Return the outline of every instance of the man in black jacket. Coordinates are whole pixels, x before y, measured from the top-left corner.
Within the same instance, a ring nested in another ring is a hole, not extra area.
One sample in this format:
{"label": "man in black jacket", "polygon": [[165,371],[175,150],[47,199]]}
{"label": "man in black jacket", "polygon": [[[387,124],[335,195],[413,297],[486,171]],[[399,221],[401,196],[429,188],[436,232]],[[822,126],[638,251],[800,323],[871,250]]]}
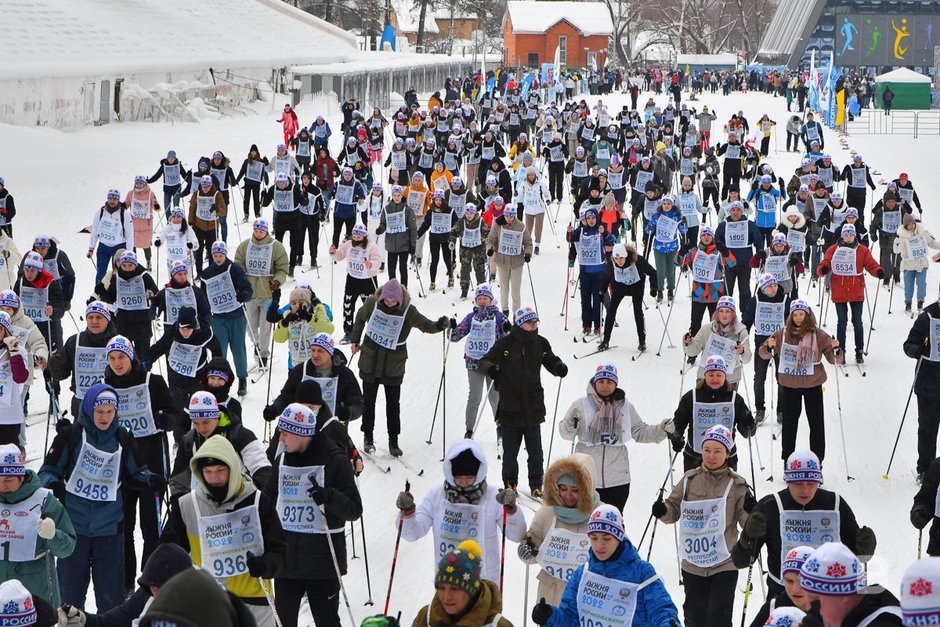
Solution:
{"label": "man in black jacket", "polygon": [[341,583],[340,576],[346,572],[345,524],[362,516],[362,504],[353,473],[343,450],[330,439],[319,434],[316,412],[301,403],[290,403],[282,413],[277,424],[284,451],[276,460],[264,494],[279,504],[277,508],[287,544],[284,569],[275,580],[275,605],[283,627],[296,627],[301,600],[305,592],[314,621],[320,627],[341,625],[338,613]]}
{"label": "man in black jacket", "polygon": [[916,319],[902,348],[908,357],[918,360],[915,371],[914,392],[917,396],[918,414],[918,459],[916,469],[920,481],[935,457],[938,432],[940,428],[940,303],[935,302],[927,307]]}

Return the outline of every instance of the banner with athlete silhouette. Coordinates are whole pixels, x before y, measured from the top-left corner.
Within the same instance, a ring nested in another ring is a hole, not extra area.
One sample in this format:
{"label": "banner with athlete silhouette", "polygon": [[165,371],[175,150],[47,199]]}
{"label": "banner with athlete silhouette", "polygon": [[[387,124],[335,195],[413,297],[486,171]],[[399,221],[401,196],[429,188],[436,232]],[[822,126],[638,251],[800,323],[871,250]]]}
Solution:
{"label": "banner with athlete silhouette", "polygon": [[833,29],[835,45],[833,51],[836,65],[844,67],[859,66],[896,66],[900,65],[929,66],[933,64],[933,47],[939,43],[940,29],[934,37],[934,26],[940,27],[940,15],[892,14],[883,15],[857,14],[841,14],[836,16]]}

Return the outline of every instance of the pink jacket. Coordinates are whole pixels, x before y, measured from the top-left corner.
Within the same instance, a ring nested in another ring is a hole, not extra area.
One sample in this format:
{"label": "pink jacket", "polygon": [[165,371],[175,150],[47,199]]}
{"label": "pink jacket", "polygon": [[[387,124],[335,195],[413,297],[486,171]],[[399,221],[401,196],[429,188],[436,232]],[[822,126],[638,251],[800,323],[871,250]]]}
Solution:
{"label": "pink jacket", "polygon": [[[145,184],[144,189],[138,190],[135,188],[128,192],[125,199],[125,204],[131,212],[134,232],[134,246],[138,248],[149,248],[151,245],[153,230],[153,210],[158,207],[156,197],[148,185]],[[147,218],[136,218],[133,201],[137,201],[138,205],[142,202],[146,203]]]}

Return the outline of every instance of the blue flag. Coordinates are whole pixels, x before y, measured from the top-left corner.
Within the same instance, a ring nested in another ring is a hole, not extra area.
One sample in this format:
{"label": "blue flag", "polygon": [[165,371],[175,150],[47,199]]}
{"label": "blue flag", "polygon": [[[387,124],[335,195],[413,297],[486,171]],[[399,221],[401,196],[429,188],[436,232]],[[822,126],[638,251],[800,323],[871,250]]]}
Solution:
{"label": "blue flag", "polygon": [[526,100],[532,84],[533,80],[533,76],[530,74],[525,77],[523,81],[521,92],[521,98],[524,102]]}
{"label": "blue flag", "polygon": [[392,51],[396,50],[396,32],[395,27],[388,23],[384,28],[379,48],[381,50],[385,50],[385,43],[388,42]]}

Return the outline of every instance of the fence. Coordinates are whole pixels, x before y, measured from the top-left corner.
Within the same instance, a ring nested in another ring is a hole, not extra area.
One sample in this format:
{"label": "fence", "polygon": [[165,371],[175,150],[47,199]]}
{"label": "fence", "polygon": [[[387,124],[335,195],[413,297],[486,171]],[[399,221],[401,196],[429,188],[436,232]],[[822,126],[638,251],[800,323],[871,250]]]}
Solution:
{"label": "fence", "polygon": [[940,135],[940,110],[892,110],[890,115],[885,115],[883,110],[864,109],[853,119],[845,122],[844,129],[847,135],[868,135],[891,134],[909,135],[916,138],[922,135]]}

